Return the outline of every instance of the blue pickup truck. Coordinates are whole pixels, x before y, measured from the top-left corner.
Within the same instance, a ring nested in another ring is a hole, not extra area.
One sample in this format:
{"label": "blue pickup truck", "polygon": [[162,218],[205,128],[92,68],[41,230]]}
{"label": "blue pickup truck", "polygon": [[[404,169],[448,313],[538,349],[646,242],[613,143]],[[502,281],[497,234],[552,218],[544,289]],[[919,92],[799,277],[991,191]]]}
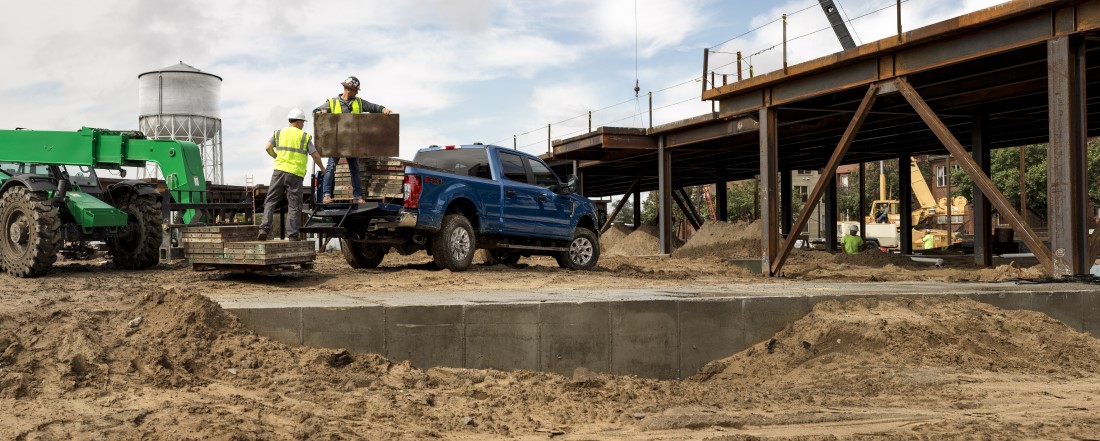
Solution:
{"label": "blue pickup truck", "polygon": [[575,193],[575,178],[571,176],[565,183],[538,157],[502,147],[475,145],[422,148],[405,168],[403,200],[317,206],[301,231],[339,239],[346,260],[353,268],[372,268],[378,266],[391,249],[407,255],[425,249],[439,268],[464,271],[471,265],[476,249],[486,249],[493,262],[512,265],[526,255],[552,255],[561,268],[588,269],[595,267],[600,254],[595,206],[590,200]]}

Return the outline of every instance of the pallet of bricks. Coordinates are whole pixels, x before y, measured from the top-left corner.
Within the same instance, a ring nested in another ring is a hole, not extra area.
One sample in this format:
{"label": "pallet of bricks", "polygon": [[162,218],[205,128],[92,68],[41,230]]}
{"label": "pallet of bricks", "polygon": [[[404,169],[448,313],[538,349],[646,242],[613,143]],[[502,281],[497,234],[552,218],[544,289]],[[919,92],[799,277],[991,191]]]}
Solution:
{"label": "pallet of bricks", "polygon": [[181,229],[181,241],[183,245],[185,259],[192,264],[194,270],[257,271],[277,271],[289,269],[312,269],[316,253],[314,243],[310,241],[255,241],[259,230],[257,226],[247,225],[234,226],[214,226],[188,227]]}
{"label": "pallet of bricks", "polygon": [[[363,192],[363,198],[368,201],[403,200],[404,170],[407,162],[397,158],[360,158],[360,175]],[[354,198],[350,172],[345,159],[341,159],[336,168],[333,201],[338,202],[351,202]]]}

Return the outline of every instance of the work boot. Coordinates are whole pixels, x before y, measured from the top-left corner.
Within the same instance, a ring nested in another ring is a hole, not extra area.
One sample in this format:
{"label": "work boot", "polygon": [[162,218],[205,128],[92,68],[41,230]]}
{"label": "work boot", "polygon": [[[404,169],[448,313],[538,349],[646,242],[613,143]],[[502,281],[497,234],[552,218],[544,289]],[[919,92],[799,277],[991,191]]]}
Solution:
{"label": "work boot", "polygon": [[256,239],[259,241],[265,241],[268,239],[268,235],[267,231],[261,230],[260,230],[257,235]]}
{"label": "work boot", "polygon": [[329,204],[333,203],[332,196],[333,195],[324,195],[322,199],[322,204]]}
{"label": "work boot", "polygon": [[358,204],[366,202],[364,200],[362,197],[353,199],[352,203]]}

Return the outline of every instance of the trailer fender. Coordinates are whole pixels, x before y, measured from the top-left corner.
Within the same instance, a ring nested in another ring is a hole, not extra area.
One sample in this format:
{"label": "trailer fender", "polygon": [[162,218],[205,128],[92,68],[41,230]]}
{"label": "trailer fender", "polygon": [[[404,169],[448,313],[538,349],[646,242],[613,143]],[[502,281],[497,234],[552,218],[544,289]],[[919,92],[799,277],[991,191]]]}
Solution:
{"label": "trailer fender", "polygon": [[17,186],[25,187],[35,192],[46,191],[52,192],[57,190],[58,180],[47,176],[32,174],[18,174],[4,181],[0,188],[0,194],[4,193],[10,188]]}

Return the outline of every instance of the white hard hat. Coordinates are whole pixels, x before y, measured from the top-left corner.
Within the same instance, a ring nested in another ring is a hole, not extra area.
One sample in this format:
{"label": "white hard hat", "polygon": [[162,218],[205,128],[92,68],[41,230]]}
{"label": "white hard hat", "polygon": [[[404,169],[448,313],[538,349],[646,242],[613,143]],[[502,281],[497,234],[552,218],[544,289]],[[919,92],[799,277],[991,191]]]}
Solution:
{"label": "white hard hat", "polygon": [[849,227],[850,232],[854,233],[858,232],[858,227],[854,225],[853,225]]}
{"label": "white hard hat", "polygon": [[288,120],[292,121],[297,120],[306,120],[306,116],[302,109],[296,108],[292,108],[288,115]]}

